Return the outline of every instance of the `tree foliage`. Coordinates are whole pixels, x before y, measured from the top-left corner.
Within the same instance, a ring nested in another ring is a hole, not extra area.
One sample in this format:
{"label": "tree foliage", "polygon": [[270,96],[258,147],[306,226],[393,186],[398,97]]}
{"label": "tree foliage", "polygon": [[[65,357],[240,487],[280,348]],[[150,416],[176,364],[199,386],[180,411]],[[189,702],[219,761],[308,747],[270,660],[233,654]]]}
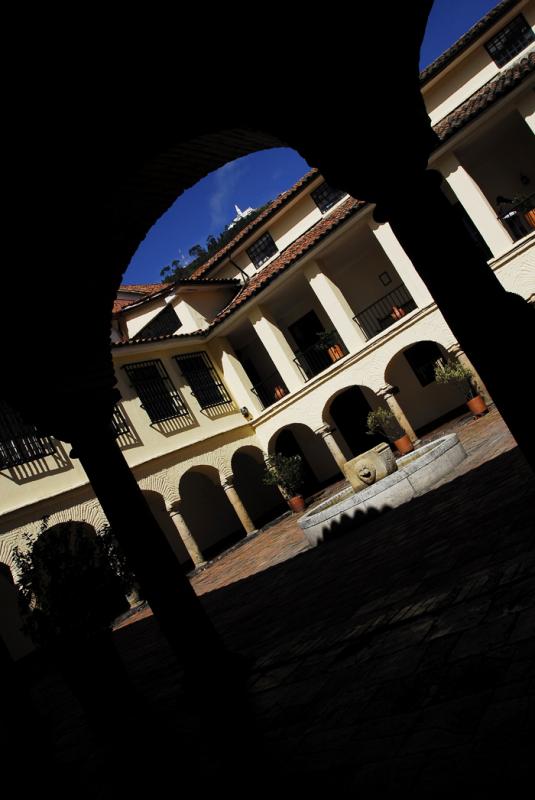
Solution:
{"label": "tree foliage", "polygon": [[188,257],[181,257],[174,260],[160,271],[163,282],[172,282],[176,280],[187,278],[195,271],[232,240],[235,236],[255,219],[267,206],[264,205],[229,228],[228,226],[218,235],[209,234],[204,247],[198,243],[189,249]]}
{"label": "tree foliage", "polygon": [[16,548],[14,556],[18,577],[19,598],[26,631],[36,644],[45,645],[64,637],[84,638],[109,627],[115,618],[128,609],[125,595],[133,586],[133,576],[128,569],[124,557],[118,548],[110,528],[104,528],[99,536],[88,523],[71,521],[58,524],[48,530],[48,519],[44,517],[38,536],[25,535],[25,549]]}

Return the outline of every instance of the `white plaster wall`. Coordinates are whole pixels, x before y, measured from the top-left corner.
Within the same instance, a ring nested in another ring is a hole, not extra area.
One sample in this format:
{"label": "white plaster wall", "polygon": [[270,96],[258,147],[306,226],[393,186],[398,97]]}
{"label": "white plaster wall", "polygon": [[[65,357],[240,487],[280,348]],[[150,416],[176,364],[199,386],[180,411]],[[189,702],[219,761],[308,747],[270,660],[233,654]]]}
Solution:
{"label": "white plaster wall", "polygon": [[137,309],[126,312],[123,316],[126,326],[129,338],[134,336],[153,318],[161,311],[165,308],[167,304],[165,298],[161,297],[152,302],[148,302],[142,305]]}
{"label": "white plaster wall", "polygon": [[535,291],[535,230],[527,239],[523,241],[521,246],[516,248],[511,255],[499,259],[491,265],[496,275],[506,290],[519,295],[527,300]]}

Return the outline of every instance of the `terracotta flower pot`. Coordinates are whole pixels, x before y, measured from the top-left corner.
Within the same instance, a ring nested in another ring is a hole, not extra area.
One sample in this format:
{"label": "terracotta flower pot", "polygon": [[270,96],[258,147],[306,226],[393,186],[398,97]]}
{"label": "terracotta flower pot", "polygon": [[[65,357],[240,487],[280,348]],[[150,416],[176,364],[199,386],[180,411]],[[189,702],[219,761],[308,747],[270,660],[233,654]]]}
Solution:
{"label": "terracotta flower pot", "polygon": [[526,221],[531,228],[535,228],[535,208],[531,209],[524,213],[524,217]]}
{"label": "terracotta flower pot", "polygon": [[343,357],[343,352],[340,346],[337,344],[328,348],[328,353],[333,363]]}
{"label": "terracotta flower pot", "polygon": [[393,444],[402,455],[406,454],[414,450],[414,447],[408,435],[406,433],[401,437],[393,441]]}
{"label": "terracotta flower pot", "polygon": [[467,405],[469,409],[474,415],[479,417],[487,413],[488,409],[485,402],[481,396],[482,395],[477,395],[477,396],[467,401]]}
{"label": "terracotta flower pot", "polygon": [[397,320],[402,318],[405,316],[405,312],[403,308],[397,306],[393,306],[392,308],[391,315],[392,318]]}
{"label": "terracotta flower pot", "polygon": [[303,495],[297,495],[287,500],[289,506],[294,513],[299,513],[305,511],[305,501]]}

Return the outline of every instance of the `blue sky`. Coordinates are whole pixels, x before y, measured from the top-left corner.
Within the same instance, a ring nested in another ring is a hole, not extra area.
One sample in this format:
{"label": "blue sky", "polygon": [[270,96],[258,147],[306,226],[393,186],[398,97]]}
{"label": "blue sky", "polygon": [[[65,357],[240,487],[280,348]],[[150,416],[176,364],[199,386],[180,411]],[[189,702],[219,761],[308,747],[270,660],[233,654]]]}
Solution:
{"label": "blue sky", "polygon": [[[150,230],[136,252],[123,279],[123,283],[145,283],[161,281],[160,270],[174,259],[187,259],[189,248],[196,244],[204,245],[209,234],[217,235],[235,215],[234,203],[244,210],[250,206],[255,208],[271,200],[298,180],[310,167],[295,151],[285,148],[277,148],[256,153],[229,163],[217,171],[209,175],[181,196]],[[435,0],[422,46],[420,65],[422,69],[442,53],[493,7],[497,4],[497,0]]]}

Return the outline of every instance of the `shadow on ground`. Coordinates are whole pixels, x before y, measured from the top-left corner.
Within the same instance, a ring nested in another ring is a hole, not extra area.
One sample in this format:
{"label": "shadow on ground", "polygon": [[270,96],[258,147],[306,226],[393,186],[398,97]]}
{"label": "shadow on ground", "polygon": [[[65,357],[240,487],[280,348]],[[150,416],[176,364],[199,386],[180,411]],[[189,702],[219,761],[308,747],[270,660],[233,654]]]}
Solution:
{"label": "shadow on ground", "polygon": [[329,791],[339,796],[360,790],[415,789],[436,794],[457,789],[507,789],[527,778],[532,768],[530,748],[535,730],[535,573],[534,534],[535,482],[518,451],[513,449],[392,512],[376,517],[357,530],[201,598],[230,649],[246,654],[253,662],[246,687],[209,665],[199,685],[184,688],[180,671],[151,617],[115,632],[115,641],[125,661],[136,695],[129,712],[111,726],[112,735],[90,733],[81,710],[56,673],[39,671],[26,676],[34,701],[50,732],[54,758],[61,769],[98,797],[151,783],[153,791],[173,781],[180,788],[231,790],[236,795],[288,790]]}

